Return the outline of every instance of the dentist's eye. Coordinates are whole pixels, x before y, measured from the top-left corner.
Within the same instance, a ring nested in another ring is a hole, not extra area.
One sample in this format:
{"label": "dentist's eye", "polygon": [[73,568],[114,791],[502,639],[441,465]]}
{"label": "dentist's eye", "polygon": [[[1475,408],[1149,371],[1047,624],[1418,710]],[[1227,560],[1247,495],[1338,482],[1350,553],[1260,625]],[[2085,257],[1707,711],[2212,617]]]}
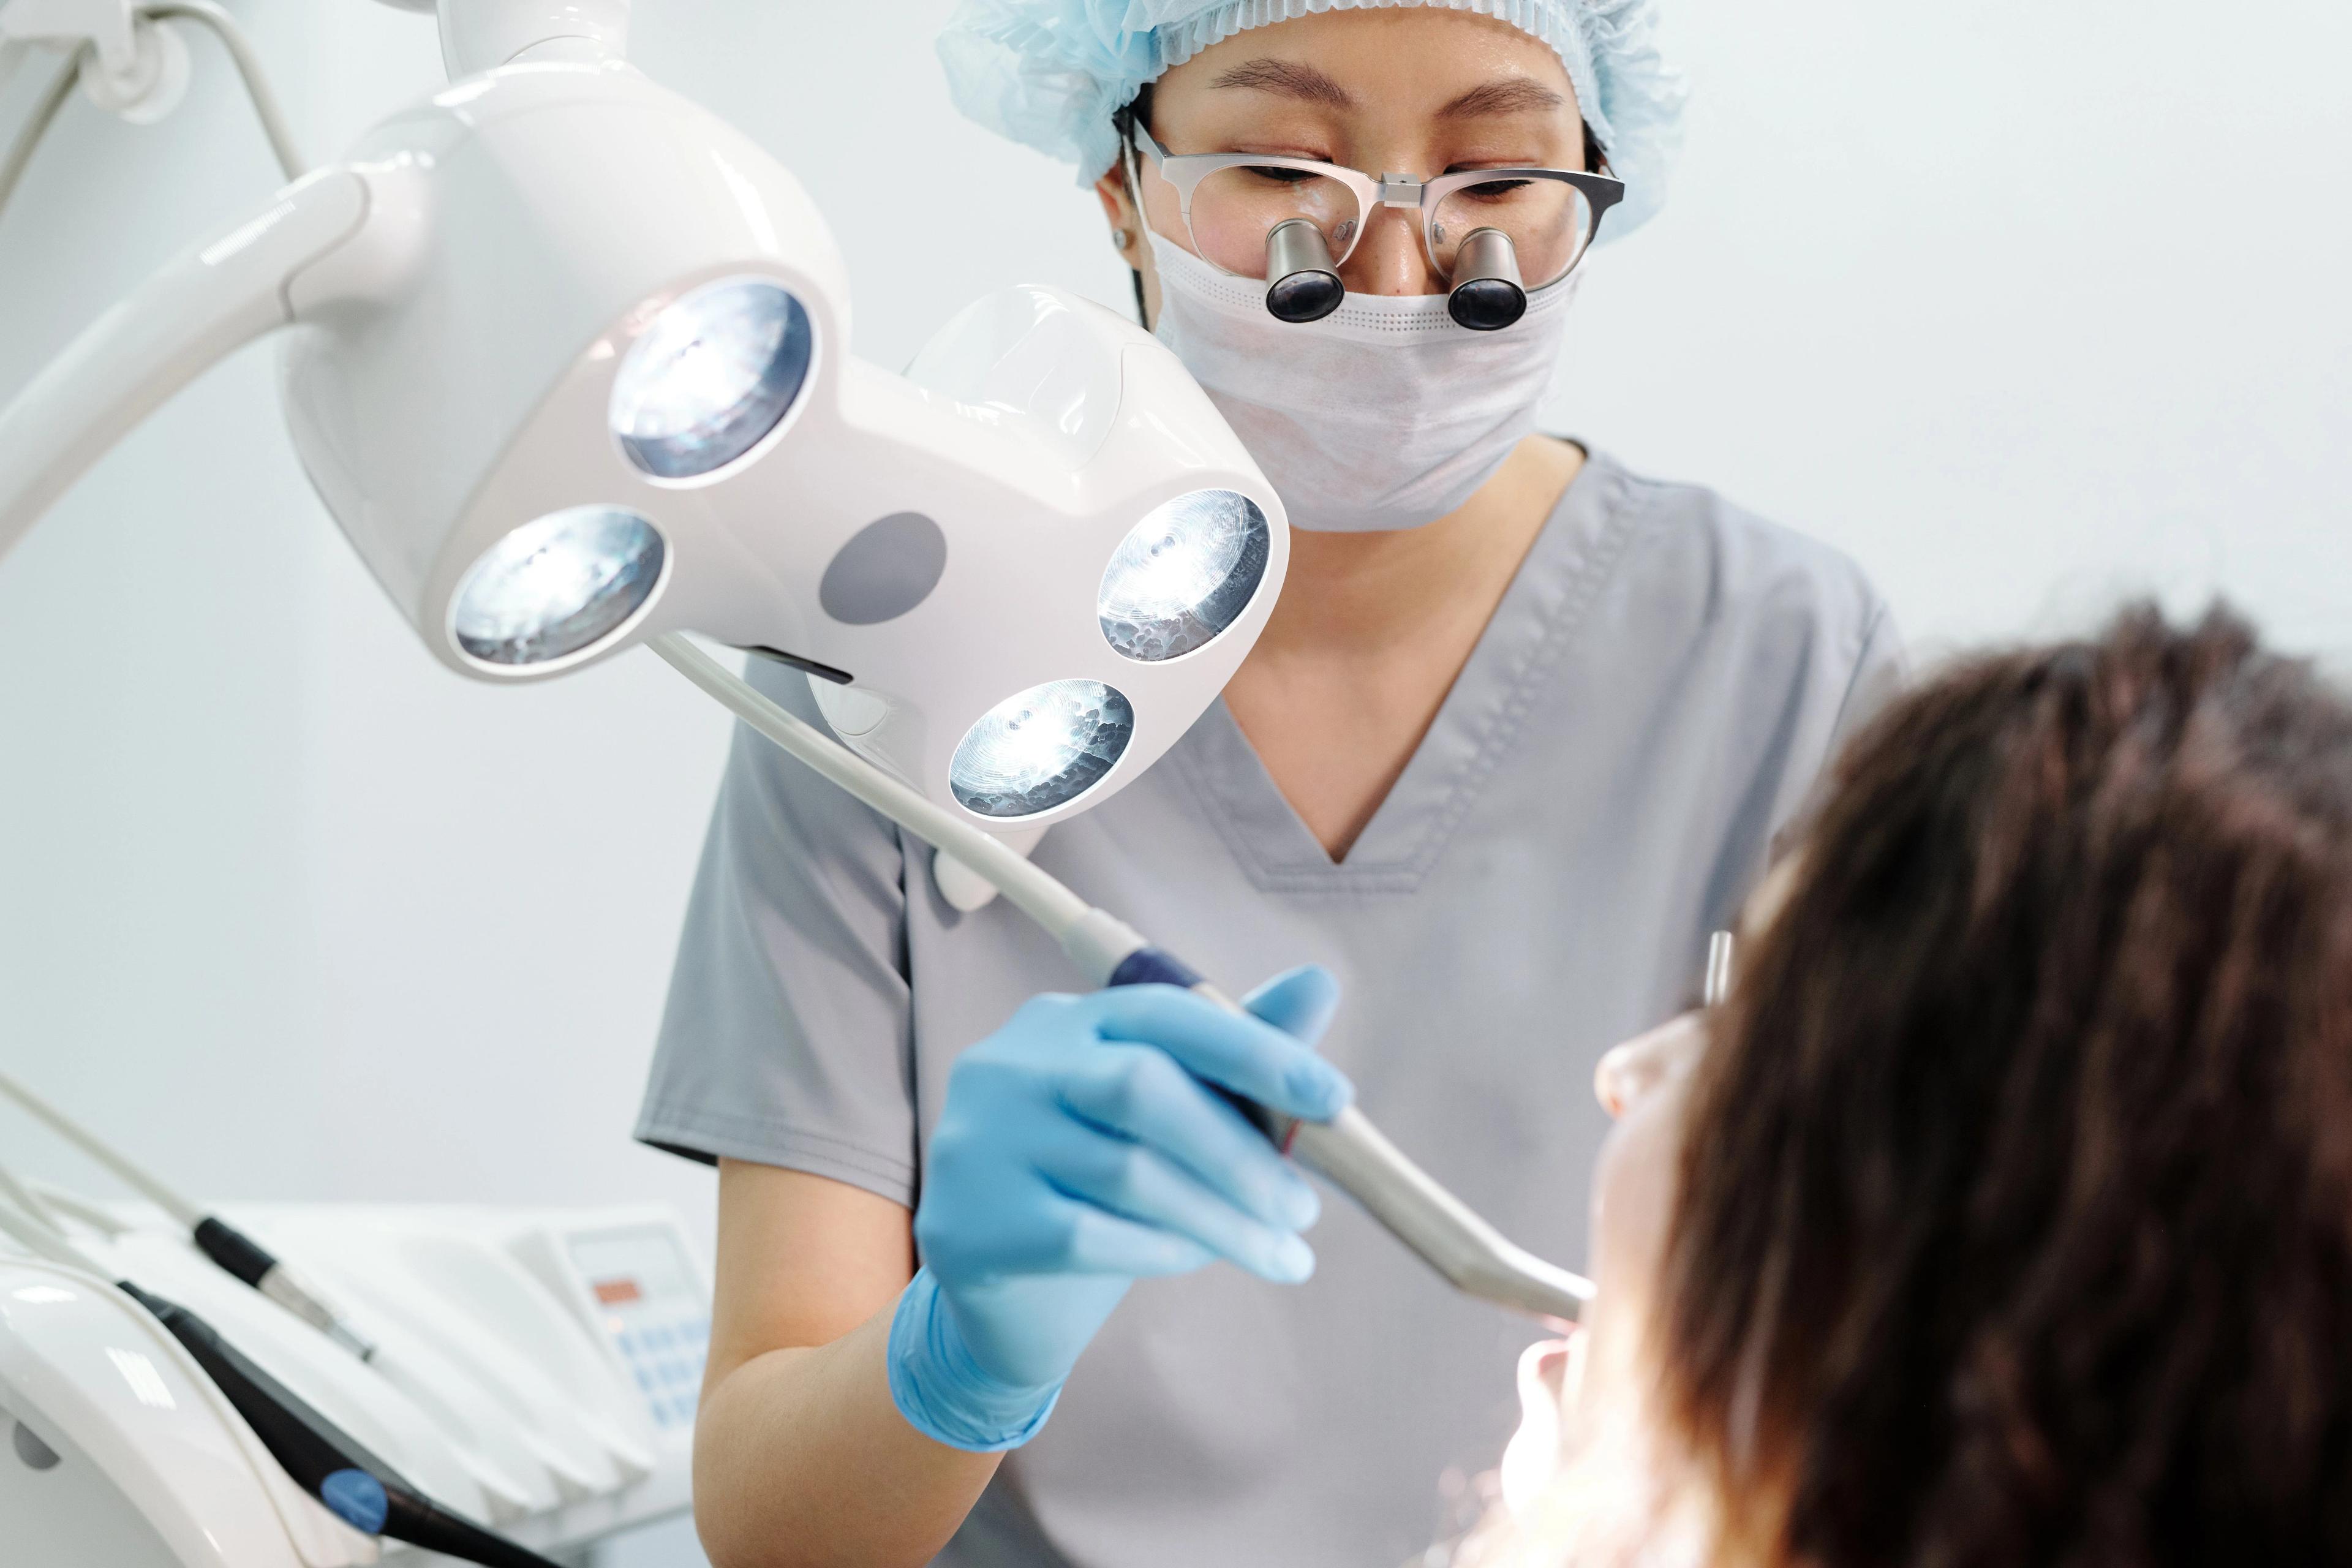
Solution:
{"label": "dentist's eye", "polygon": [[1319,180],[1323,176],[1300,169],[1286,167],[1252,165],[1247,168],[1248,174],[1266,184],[1281,185],[1298,185]]}
{"label": "dentist's eye", "polygon": [[1480,203],[1502,203],[1521,195],[1532,188],[1536,182],[1521,179],[1484,182],[1465,187],[1452,199]]}

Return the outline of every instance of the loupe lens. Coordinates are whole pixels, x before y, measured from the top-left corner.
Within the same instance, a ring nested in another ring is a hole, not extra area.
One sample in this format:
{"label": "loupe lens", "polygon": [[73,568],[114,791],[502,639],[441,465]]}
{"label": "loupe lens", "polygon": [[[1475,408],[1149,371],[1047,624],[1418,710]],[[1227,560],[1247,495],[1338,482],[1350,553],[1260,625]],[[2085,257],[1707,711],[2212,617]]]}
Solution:
{"label": "loupe lens", "polygon": [[1270,531],[1265,515],[1250,499],[1230,490],[1212,489],[1183,495],[1156,508],[1127,535],[1111,558],[1098,589],[1098,619],[1105,637],[1118,653],[1147,663],[1170,659],[1203,647],[1228,627],[1250,603],[1263,579],[1270,553]]}
{"label": "loupe lens", "polygon": [[960,803],[981,816],[1021,818],[1047,811],[1082,795],[1110,772],[1133,735],[1133,711],[1127,699],[1113,688],[1093,680],[1066,679],[1034,688],[1000,704],[971,727],[952,754],[950,775],[950,790]]}
{"label": "loupe lens", "polygon": [[749,452],[783,419],[805,382],[814,347],[808,313],[790,292],[766,279],[733,279],[703,285],[666,308],[633,344],[614,383],[610,411],[612,427],[630,459],[644,471],[663,479],[688,479],[710,473]]}
{"label": "loupe lens", "polygon": [[557,659],[590,647],[620,627],[649,598],[660,579],[666,551],[661,535],[647,520],[622,509],[592,505],[557,512],[514,530],[491,547],[469,568],[458,588],[451,623],[460,648],[479,661],[506,666],[528,666]]}

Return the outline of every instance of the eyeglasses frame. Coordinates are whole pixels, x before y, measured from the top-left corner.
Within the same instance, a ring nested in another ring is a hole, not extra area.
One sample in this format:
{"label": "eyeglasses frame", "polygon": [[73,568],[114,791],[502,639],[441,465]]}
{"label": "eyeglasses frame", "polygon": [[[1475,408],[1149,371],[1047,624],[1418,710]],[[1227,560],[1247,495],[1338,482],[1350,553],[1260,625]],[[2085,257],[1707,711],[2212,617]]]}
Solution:
{"label": "eyeglasses frame", "polygon": [[[1591,213],[1582,242],[1568,268],[1541,288],[1564,279],[1579,267],[1595,241],[1602,216],[1624,198],[1625,184],[1612,176],[1549,167],[1517,166],[1461,171],[1426,180],[1390,173],[1376,175],[1345,165],[1306,158],[1247,153],[1174,154],[1162,148],[1137,117],[1129,122],[1126,150],[1129,177],[1141,217],[1141,190],[1136,155],[1139,150],[1178,193],[1186,236],[1196,255],[1202,254],[1192,226],[1191,209],[1195,190],[1210,175],[1235,166],[1281,168],[1334,179],[1354,193],[1361,214],[1356,231],[1332,260],[1334,269],[1344,263],[1370,230],[1372,215],[1381,207],[1417,209],[1423,251],[1434,271],[1450,279],[1450,270],[1440,264],[1433,234],[1436,209],[1448,196],[1472,185],[1505,179],[1545,179],[1570,184],[1583,194]],[[1237,275],[1202,255],[1202,258],[1231,277]]]}

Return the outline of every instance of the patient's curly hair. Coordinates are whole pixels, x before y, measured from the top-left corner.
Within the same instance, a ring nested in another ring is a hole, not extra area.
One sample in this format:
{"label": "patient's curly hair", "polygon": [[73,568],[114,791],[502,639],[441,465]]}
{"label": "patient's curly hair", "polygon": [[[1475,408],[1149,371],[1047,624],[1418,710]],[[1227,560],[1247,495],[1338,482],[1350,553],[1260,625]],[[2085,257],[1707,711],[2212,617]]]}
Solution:
{"label": "patient's curly hair", "polygon": [[2137,607],[2094,640],[1975,659],[1899,702],[1857,741],[1808,840],[1790,900],[1751,953],[1693,1089],[1657,1347],[1669,1415],[1716,1480],[1730,1541],[1766,1563],[1815,1568],[2074,1568],[2352,1563],[2352,709],[2309,667],[2264,653],[2246,624],[2221,610],[2186,631]]}

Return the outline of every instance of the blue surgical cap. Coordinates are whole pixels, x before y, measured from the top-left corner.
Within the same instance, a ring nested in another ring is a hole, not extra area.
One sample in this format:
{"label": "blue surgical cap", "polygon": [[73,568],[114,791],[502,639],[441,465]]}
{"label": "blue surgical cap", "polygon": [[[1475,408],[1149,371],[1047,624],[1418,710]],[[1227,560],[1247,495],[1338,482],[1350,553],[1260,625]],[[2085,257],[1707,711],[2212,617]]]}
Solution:
{"label": "blue surgical cap", "polygon": [[964,0],[938,41],[952,98],[961,110],[992,131],[1077,164],[1081,184],[1089,184],[1113,165],[1118,152],[1113,116],[1160,74],[1234,34],[1316,12],[1430,5],[1503,20],[1552,47],[1562,59],[1585,120],[1627,188],[1625,200],[1603,226],[1604,235],[1625,233],[1657,211],[1676,142],[1685,86],[1655,47],[1656,0]]}

